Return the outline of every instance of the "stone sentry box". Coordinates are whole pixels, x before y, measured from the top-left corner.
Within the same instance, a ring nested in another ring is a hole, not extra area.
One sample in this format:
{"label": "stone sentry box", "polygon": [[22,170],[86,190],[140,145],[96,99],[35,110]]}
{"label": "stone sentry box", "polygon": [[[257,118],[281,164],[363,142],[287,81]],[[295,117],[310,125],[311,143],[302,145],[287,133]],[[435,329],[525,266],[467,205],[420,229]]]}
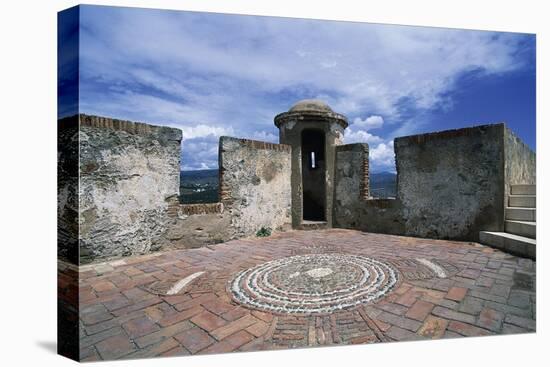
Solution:
{"label": "stone sentry box", "polygon": [[291,145],[292,149],[292,168],[291,179],[292,201],[292,228],[299,228],[304,224],[314,222],[321,223],[327,227],[332,227],[333,216],[334,167],[336,146],[341,145],[345,129],[348,125],[347,118],[343,115],[336,113],[324,102],[317,100],[303,100],[297,103],[286,112],[277,115],[274,120],[275,124],[279,129],[279,143]]}

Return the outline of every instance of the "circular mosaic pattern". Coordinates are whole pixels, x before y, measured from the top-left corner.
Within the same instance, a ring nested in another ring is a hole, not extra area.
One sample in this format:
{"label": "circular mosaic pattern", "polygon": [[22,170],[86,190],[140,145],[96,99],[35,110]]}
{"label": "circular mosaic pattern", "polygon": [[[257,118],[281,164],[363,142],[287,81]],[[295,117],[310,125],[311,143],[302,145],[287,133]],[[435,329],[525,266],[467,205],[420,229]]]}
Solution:
{"label": "circular mosaic pattern", "polygon": [[387,263],[370,258],[360,256],[344,254],[312,254],[288,257],[267,262],[240,272],[235,277],[230,284],[229,289],[234,299],[240,303],[253,308],[280,313],[326,313],[346,309],[374,301],[385,295],[393,289],[398,280],[398,272],[394,267]]}

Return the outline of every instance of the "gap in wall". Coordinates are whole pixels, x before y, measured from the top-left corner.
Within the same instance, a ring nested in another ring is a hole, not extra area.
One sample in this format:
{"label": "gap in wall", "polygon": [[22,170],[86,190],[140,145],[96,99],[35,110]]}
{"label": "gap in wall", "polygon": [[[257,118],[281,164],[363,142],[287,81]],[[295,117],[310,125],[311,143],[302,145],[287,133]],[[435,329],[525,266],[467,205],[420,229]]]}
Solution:
{"label": "gap in wall", "polygon": [[220,202],[219,191],[219,159],[216,163],[215,168],[203,169],[184,169],[185,165],[180,168],[180,190],[179,201],[184,204],[216,203]]}
{"label": "gap in wall", "polygon": [[[387,167],[383,169],[373,170],[372,169],[369,175],[370,191],[370,196],[375,199],[378,198],[382,199],[389,198],[395,198],[397,195],[397,176],[395,166],[395,162],[392,167]],[[372,157],[369,157],[369,167],[373,167]]]}

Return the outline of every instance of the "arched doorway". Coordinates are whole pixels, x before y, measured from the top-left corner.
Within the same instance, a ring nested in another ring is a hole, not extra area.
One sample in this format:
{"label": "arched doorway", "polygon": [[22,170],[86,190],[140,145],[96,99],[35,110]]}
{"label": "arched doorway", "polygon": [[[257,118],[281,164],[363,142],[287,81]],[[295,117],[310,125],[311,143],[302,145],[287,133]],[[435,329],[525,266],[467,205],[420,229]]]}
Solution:
{"label": "arched doorway", "polygon": [[326,221],[325,213],[326,203],[326,185],[325,142],[325,136],[323,130],[311,129],[306,129],[302,131],[301,139],[302,153],[302,162],[303,220],[316,221]]}

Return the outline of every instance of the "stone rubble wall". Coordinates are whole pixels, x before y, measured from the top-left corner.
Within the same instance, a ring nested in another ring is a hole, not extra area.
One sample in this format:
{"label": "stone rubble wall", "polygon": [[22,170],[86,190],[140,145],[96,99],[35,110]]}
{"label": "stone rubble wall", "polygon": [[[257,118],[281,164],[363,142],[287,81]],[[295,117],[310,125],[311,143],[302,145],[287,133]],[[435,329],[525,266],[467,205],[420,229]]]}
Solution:
{"label": "stone rubble wall", "polygon": [[181,204],[176,196],[171,201],[167,213],[169,220],[169,227],[165,235],[162,245],[163,249],[184,248],[195,248],[218,243],[224,242],[232,238],[232,232],[229,227],[230,223],[230,215],[225,211],[222,203],[186,204]]}
{"label": "stone rubble wall", "polygon": [[367,143],[358,143],[339,146],[336,148],[335,171],[335,187],[334,223],[334,227],[357,229],[364,231],[393,234],[402,234],[404,230],[400,201],[391,199],[371,199],[369,192],[369,149]]}
{"label": "stone rubble wall", "polygon": [[[179,202],[181,130],[94,116],[80,115],[59,121],[58,162],[58,253],[60,258],[82,264],[172,248],[193,248],[253,235],[263,227],[277,231],[291,228],[291,149],[289,145],[226,137],[221,137],[219,148],[220,180],[220,202],[207,204],[183,204]],[[350,144],[335,147],[334,196],[335,202],[332,212],[333,226],[375,232],[447,239],[478,240],[479,230],[502,230],[506,194],[510,184],[535,182],[535,154],[502,124],[498,124],[398,138],[394,142],[398,175],[397,199],[371,199],[369,194],[368,144]]]}
{"label": "stone rubble wall", "polygon": [[366,199],[360,195],[360,184],[365,180],[361,167],[368,154],[357,149],[337,152],[336,167],[336,190],[335,227],[360,229],[371,232],[397,234],[433,238],[477,241],[480,230],[502,231],[504,220],[505,181],[517,183],[534,182],[535,155],[502,124],[496,124],[397,138],[394,143],[396,156],[397,180],[397,199]]}
{"label": "stone rubble wall", "polygon": [[[71,232],[65,228],[72,222],[75,236],[79,238],[79,246],[74,246],[81,254],[74,254],[81,264],[96,262],[172,248],[193,248],[253,235],[263,227],[276,231],[290,229],[290,197],[291,151],[289,146],[227,137],[220,138],[220,202],[205,204],[184,204],[179,202],[181,130],[95,116],[79,115],[80,122],[75,124],[73,135],[61,134],[62,140],[72,139],[74,153],[80,150],[80,165],[73,167],[77,178],[79,169],[80,187],[77,180],[70,185],[60,184],[59,188],[61,234]],[[75,188],[74,205],[70,205],[70,188]],[[66,167],[67,155],[60,154],[61,167]],[[61,245],[61,254],[68,251]],[[74,211],[71,222],[70,209]]]}
{"label": "stone rubble wall", "polygon": [[291,148],[287,145],[227,137],[221,137],[219,152],[220,176],[220,197],[225,210],[230,217],[230,226],[233,238],[253,235],[263,227],[275,230],[287,230],[291,224]]}
{"label": "stone rubble wall", "polygon": [[79,231],[78,218],[78,182],[79,178],[78,135],[79,131],[78,124],[78,117],[74,116],[58,120],[57,181],[57,210],[58,258],[76,265],[79,263],[78,235]]}
{"label": "stone rubble wall", "polygon": [[291,198],[290,179],[290,146],[229,137],[221,137],[219,148],[220,184],[220,202],[205,204],[183,204],[174,199],[168,210],[171,223],[166,235],[165,248],[191,248],[224,242],[241,237],[254,236],[262,227],[274,230],[287,230],[290,226],[290,202]]}
{"label": "stone rubble wall", "polygon": [[80,262],[85,263],[117,257],[148,253],[159,249],[169,224],[167,213],[171,199],[179,194],[180,146],[182,135],[180,130],[176,129],[94,116],[80,115],[80,129],[79,133],[80,159],[79,215],[80,231]]}
{"label": "stone rubble wall", "polygon": [[396,166],[398,174],[398,199],[402,202],[406,234],[431,238],[472,240],[477,242],[480,230],[502,231],[504,219],[503,204],[504,182],[503,140],[504,124],[496,124],[399,138],[395,139]]}
{"label": "stone rubble wall", "polygon": [[505,138],[504,142],[505,150],[505,201],[510,193],[510,186],[517,184],[536,184],[536,154],[509,129],[505,127]]}

